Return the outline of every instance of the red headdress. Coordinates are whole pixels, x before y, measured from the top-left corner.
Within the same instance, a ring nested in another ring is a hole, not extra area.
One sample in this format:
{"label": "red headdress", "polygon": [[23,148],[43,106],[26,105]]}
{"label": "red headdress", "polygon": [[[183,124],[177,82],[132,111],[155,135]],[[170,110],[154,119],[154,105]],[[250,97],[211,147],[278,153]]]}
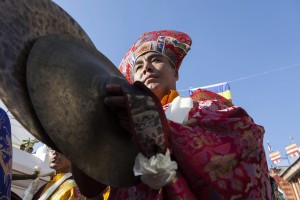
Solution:
{"label": "red headdress", "polygon": [[145,33],[140,37],[138,39],[128,51],[119,65],[119,69],[130,83],[133,83],[132,77],[132,73],[135,61],[141,55],[151,51],[160,53],[168,58],[177,70],[178,70],[183,59],[189,50],[192,42],[190,37],[186,34],[182,32],[175,31],[169,30],[162,30],[158,31],[149,32]]}

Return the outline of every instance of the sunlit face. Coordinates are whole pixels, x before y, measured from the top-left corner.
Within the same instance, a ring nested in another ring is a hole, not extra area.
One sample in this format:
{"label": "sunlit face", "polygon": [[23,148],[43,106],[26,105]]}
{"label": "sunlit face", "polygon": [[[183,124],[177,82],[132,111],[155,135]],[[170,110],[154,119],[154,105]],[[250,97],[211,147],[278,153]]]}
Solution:
{"label": "sunlit face", "polygon": [[133,71],[134,76],[133,77],[133,81],[140,81],[144,83],[160,100],[167,94],[168,94],[171,89],[176,90],[176,82],[178,79],[178,73],[167,57],[155,52],[149,52],[143,55],[142,55],[136,60],[135,65]]}
{"label": "sunlit face", "polygon": [[63,155],[54,150],[49,150],[49,167],[52,169],[56,170],[57,173],[66,173],[70,171],[71,165],[70,161]]}

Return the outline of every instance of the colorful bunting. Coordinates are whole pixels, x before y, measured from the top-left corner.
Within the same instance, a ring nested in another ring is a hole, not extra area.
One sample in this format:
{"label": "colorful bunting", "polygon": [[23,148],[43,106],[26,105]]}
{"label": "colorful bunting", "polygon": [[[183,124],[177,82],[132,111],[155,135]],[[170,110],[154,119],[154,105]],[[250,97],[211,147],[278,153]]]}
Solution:
{"label": "colorful bunting", "polygon": [[280,162],[281,156],[279,151],[275,151],[277,152],[272,153],[269,155],[271,160],[274,164],[276,164]]}
{"label": "colorful bunting", "polygon": [[296,143],[294,143],[290,145],[286,147],[285,146],[286,154],[291,157],[299,156],[299,148]]}

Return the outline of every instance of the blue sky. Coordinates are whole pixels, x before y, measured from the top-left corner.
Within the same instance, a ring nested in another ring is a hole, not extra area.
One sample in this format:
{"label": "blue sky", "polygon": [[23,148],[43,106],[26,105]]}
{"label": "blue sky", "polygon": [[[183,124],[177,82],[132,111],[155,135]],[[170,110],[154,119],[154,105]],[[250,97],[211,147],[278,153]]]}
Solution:
{"label": "blue sky", "polygon": [[[187,89],[191,87],[197,87],[214,84],[226,81],[230,81],[234,104],[246,109],[253,118],[255,122],[264,126],[266,131],[265,138],[265,148],[267,139],[274,150],[279,150],[284,155],[284,147],[292,142],[288,136],[293,136],[296,142],[300,145],[300,93],[299,89],[300,83],[300,0],[253,0],[249,1],[233,0],[192,0],[188,1],[176,0],[138,1],[134,0],[118,1],[114,0],[102,1],[78,0],[74,1],[66,0],[53,0],[65,10],[77,21],[90,37],[99,51],[105,55],[117,66],[132,43],[144,32],[155,30],[170,29],[187,32],[193,40],[192,48],[186,57],[180,70],[180,78],[176,88],[181,91],[181,95],[188,95]],[[287,161],[283,161],[277,165],[287,165]]]}

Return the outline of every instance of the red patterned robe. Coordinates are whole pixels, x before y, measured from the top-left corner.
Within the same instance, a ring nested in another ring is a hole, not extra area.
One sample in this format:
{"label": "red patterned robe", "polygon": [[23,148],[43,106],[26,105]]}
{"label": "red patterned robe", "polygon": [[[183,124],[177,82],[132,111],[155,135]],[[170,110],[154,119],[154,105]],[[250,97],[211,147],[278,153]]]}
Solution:
{"label": "red patterned robe", "polygon": [[[264,128],[254,123],[252,119],[245,110],[237,106],[233,106],[231,102],[216,94],[203,90],[199,90],[192,96],[193,100],[193,107],[188,114],[188,119],[181,123],[176,123],[169,120],[169,125],[171,132],[169,136],[173,158],[177,162],[179,169],[176,179],[160,190],[153,190],[143,184],[138,185],[130,188],[116,189],[112,189],[110,199],[203,199],[207,200],[212,199],[271,199],[271,188],[269,183],[268,172],[263,144]],[[177,93],[173,91],[167,98],[167,103],[173,100]],[[163,108],[167,108],[170,104],[166,104]]]}

